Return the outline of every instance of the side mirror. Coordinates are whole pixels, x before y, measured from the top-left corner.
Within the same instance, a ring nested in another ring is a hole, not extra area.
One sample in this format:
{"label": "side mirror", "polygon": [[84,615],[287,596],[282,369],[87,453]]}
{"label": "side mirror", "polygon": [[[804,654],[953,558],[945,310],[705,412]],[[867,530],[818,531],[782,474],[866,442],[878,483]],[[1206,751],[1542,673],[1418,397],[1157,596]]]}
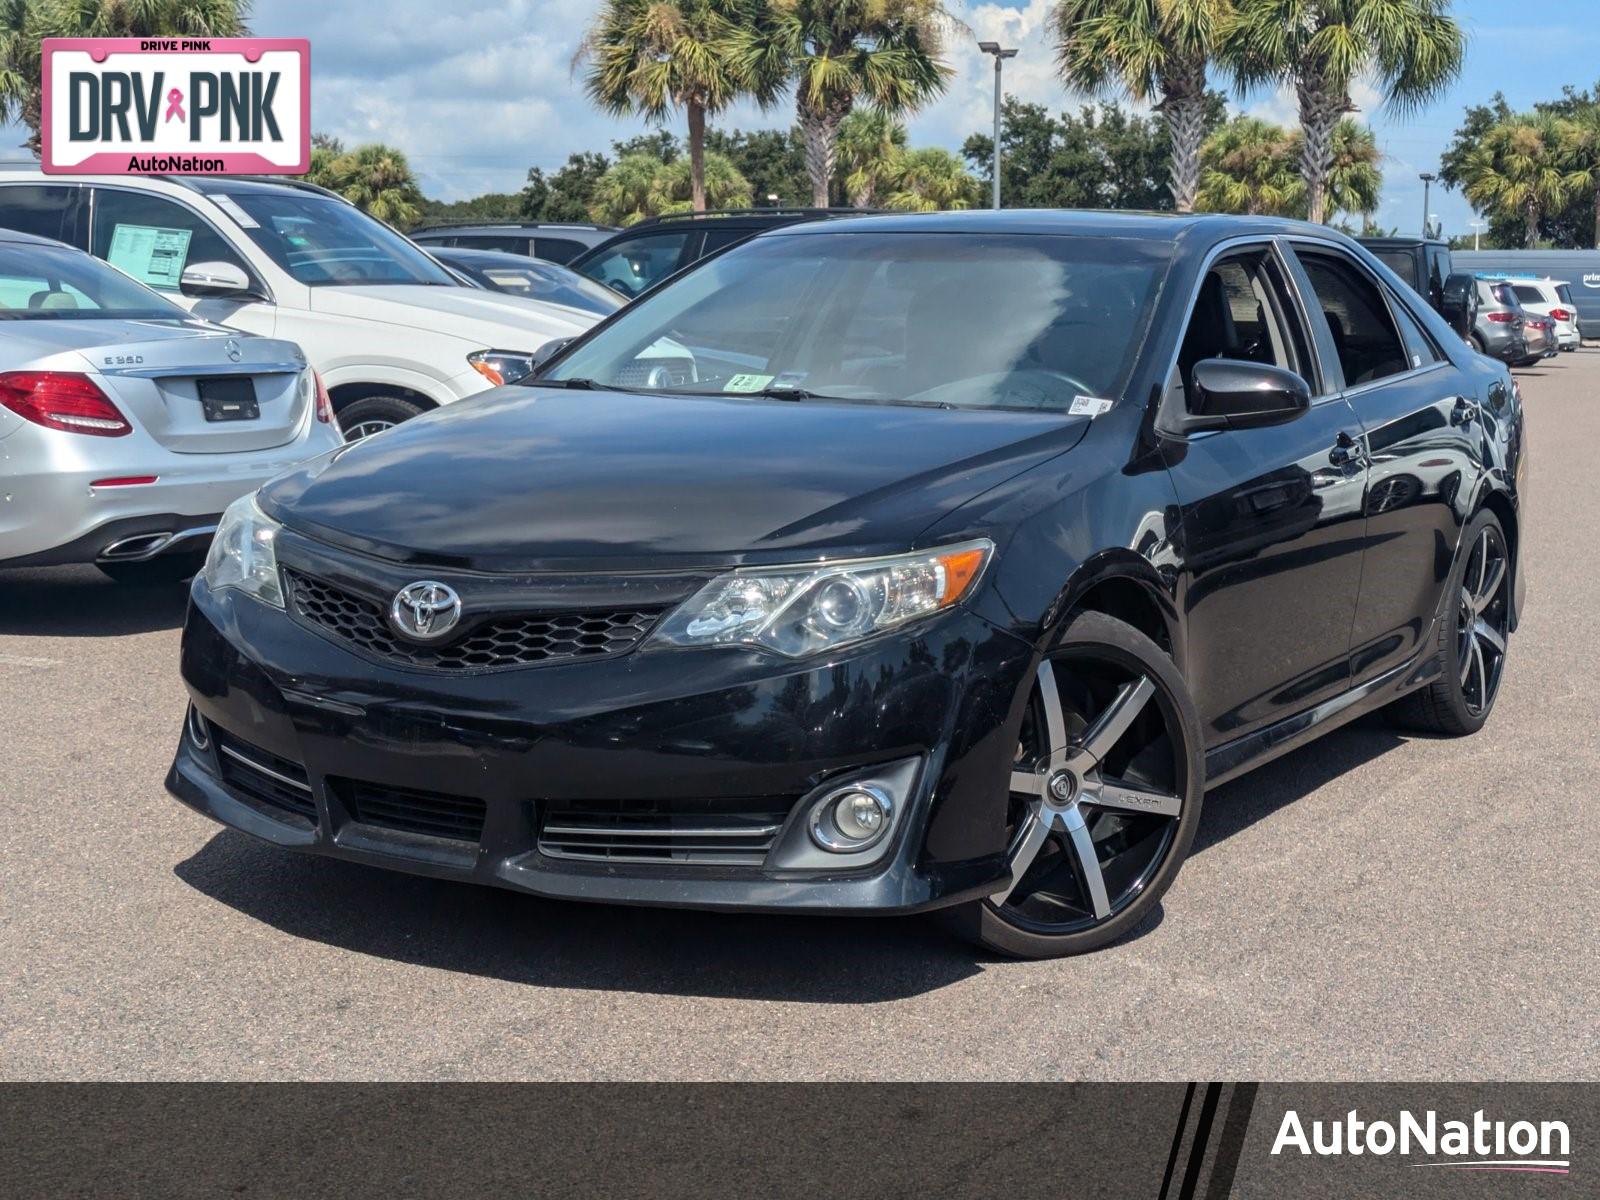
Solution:
{"label": "side mirror", "polygon": [[1278,425],[1292,421],[1310,409],[1311,399],[1309,384],[1295,372],[1269,364],[1214,358],[1200,361],[1192,368],[1188,410],[1179,420],[1180,432],[1220,429],[1243,429]]}
{"label": "side mirror", "polygon": [[1446,279],[1443,288],[1440,311],[1452,328],[1464,341],[1468,339],[1477,317],[1478,299],[1474,278],[1470,273],[1453,273]]}
{"label": "side mirror", "polygon": [[531,372],[536,371],[554,357],[575,339],[574,337],[565,337],[552,340],[545,343],[531,354]]}
{"label": "side mirror", "polygon": [[221,261],[208,261],[191,264],[185,267],[180,278],[180,288],[183,294],[195,297],[230,297],[242,298],[255,294],[249,278],[241,268],[234,264]]}

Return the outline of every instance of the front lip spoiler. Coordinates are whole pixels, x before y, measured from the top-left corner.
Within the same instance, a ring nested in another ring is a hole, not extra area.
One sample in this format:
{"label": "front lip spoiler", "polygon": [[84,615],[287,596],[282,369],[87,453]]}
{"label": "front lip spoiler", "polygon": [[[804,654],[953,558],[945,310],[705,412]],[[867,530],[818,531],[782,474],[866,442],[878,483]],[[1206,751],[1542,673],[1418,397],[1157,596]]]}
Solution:
{"label": "front lip spoiler", "polygon": [[487,873],[450,853],[389,853],[373,839],[287,825],[234,798],[198,760],[185,735],[164,784],[177,800],[207,817],[280,848],[424,876],[485,884],[549,899],[655,907],[773,913],[826,913],[836,915],[908,915],[982,899],[1009,882],[1009,859],[1003,854],[931,868],[917,868],[912,861],[919,838],[908,838],[882,871],[868,876],[802,876],[797,873],[720,876],[712,872],[640,872],[586,864],[580,867],[527,852],[492,863]]}

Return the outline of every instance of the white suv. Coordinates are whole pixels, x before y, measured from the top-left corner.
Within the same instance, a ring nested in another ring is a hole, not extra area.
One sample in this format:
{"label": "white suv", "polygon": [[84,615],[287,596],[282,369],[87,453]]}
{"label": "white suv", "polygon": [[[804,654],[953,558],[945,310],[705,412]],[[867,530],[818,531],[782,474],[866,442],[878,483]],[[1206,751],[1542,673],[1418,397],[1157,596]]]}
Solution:
{"label": "white suv", "polygon": [[207,319],[243,330],[298,343],[324,381],[347,437],[366,436],[423,411],[520,377],[532,369],[532,356],[546,343],[580,334],[598,319],[593,313],[464,286],[413,243],[334,194],[299,181],[220,177],[128,176],[63,178],[32,170],[9,170],[0,175],[0,226],[66,242],[105,260]]}
{"label": "white suv", "polygon": [[1547,278],[1537,279],[1507,278],[1503,280],[1511,287],[1524,308],[1542,316],[1552,317],[1555,321],[1558,348],[1564,351],[1576,350],[1581,344],[1576,311],[1567,282]]}

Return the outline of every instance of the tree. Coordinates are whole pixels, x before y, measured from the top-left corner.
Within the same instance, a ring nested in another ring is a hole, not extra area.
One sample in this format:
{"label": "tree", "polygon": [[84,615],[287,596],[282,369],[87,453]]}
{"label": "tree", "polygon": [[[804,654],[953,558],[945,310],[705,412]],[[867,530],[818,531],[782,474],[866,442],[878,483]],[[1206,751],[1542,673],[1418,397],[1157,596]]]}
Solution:
{"label": "tree", "polygon": [[835,172],[839,128],[859,103],[897,117],[916,110],[943,92],[951,70],[942,60],[946,16],[935,0],[769,0],[760,20],[751,21],[734,35],[735,59],[744,86],[767,103],[792,82],[813,205],[826,206]]}
{"label": "tree", "polygon": [[1328,215],[1327,185],[1334,152],[1333,135],[1342,117],[1355,109],[1349,92],[1357,77],[1374,79],[1391,109],[1402,114],[1415,111],[1436,97],[1459,75],[1464,53],[1464,34],[1449,12],[1449,0],[1235,0],[1237,12],[1221,51],[1241,90],[1266,83],[1294,86],[1303,136],[1300,167],[1306,191],[1308,219],[1322,223]]}
{"label": "tree", "polygon": [[1200,154],[1207,113],[1207,69],[1222,44],[1233,18],[1233,0],[1058,0],[1051,17],[1058,65],[1068,86],[1090,95],[1121,91],[1141,102],[1153,101],[1167,124],[1170,140],[1170,188],[1177,211],[1192,212],[1200,174]]}
{"label": "tree", "polygon": [[938,147],[896,152],[885,184],[890,190],[883,200],[883,207],[896,211],[925,212],[968,209],[978,200],[979,188],[977,180],[966,171],[957,155],[945,149]]}
{"label": "tree", "polygon": [[[334,190],[375,218],[401,228],[410,227],[419,219],[424,201],[414,175],[404,154],[396,148],[381,144],[365,144],[322,163],[321,178],[311,177],[313,181]],[[314,154],[313,167],[317,167]]]}
{"label": "tree", "polygon": [[605,155],[593,151],[571,154],[566,163],[548,178],[538,167],[530,169],[520,198],[519,217],[529,221],[584,222],[591,220],[590,209],[597,182],[612,165]]}
{"label": "tree", "polygon": [[[1336,125],[1331,139],[1332,153],[1326,180],[1326,207],[1329,218],[1342,212],[1369,218],[1378,208],[1382,188],[1381,153],[1377,147],[1375,136],[1369,127],[1351,118],[1345,118]],[[1297,130],[1291,136],[1291,155],[1296,162],[1302,160],[1304,152],[1304,133]],[[1304,215],[1306,200],[1303,180],[1299,180],[1297,215]]]}
{"label": "tree", "polygon": [[1600,250],[1600,103],[1589,104],[1574,117],[1559,122],[1559,152],[1566,175],[1567,188],[1574,199],[1585,198],[1590,205],[1593,222],[1593,246]]}
{"label": "tree", "polygon": [[[704,177],[706,204],[711,209],[749,208],[752,201],[751,185],[726,156],[707,150],[704,163]],[[665,215],[690,211],[692,197],[689,164],[683,158],[657,167],[647,193],[647,215]]]}
{"label": "tree", "polygon": [[856,110],[841,122],[838,135],[838,173],[841,178],[843,193],[851,206],[870,207],[878,205],[883,192],[892,183],[898,159],[905,151],[908,141],[906,128],[899,120],[880,110]]}
{"label": "tree", "polygon": [[37,154],[41,139],[42,63],[40,40],[49,37],[239,36],[248,33],[249,0],[0,0],[0,122],[19,121],[31,130],[27,145]]}
{"label": "tree", "polygon": [[636,153],[621,158],[606,170],[595,183],[589,211],[592,220],[603,224],[630,225],[650,214],[651,189],[656,173],[663,165],[660,160],[648,154]]}
{"label": "tree", "polygon": [[705,129],[707,116],[721,112],[743,89],[732,68],[730,40],[737,27],[754,19],[753,6],[746,0],[605,0],[579,50],[579,60],[590,63],[585,85],[591,99],[604,110],[617,116],[639,113],[654,121],[664,121],[674,109],[683,108],[687,118],[693,210],[705,210]]}
{"label": "tree", "polygon": [[1505,218],[1520,217],[1523,249],[1537,248],[1542,214],[1566,204],[1569,184],[1563,169],[1560,122],[1549,115],[1534,113],[1515,116],[1493,126],[1466,158],[1460,170],[1466,197],[1476,208]]}
{"label": "tree", "polygon": [[809,183],[806,176],[803,144],[797,130],[724,131],[714,130],[707,133],[707,150],[725,155],[750,183],[753,195],[759,201],[775,195],[780,203],[801,204],[809,193]]}
{"label": "tree", "polygon": [[1302,190],[1295,168],[1293,139],[1287,131],[1274,123],[1248,116],[1237,116],[1206,139],[1201,152],[1202,168],[1196,206],[1203,211],[1260,215],[1283,215],[1296,208]]}

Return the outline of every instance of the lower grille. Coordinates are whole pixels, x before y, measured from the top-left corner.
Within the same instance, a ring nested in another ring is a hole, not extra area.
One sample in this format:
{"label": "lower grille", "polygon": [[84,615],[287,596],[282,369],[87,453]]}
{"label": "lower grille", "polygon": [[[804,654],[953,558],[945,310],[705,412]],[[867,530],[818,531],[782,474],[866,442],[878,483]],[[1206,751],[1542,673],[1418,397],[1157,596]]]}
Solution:
{"label": "lower grille", "polygon": [[739,866],[761,866],[788,814],[781,801],[765,798],[743,811],[683,813],[630,813],[558,807],[547,811],[538,843],[540,853],[549,857],[620,862]]}
{"label": "lower grille", "polygon": [[542,613],[497,617],[468,627],[458,636],[438,646],[409,643],[391,629],[384,605],[320,579],[291,570],[285,570],[293,609],[299,618],[368,653],[408,665],[447,671],[491,670],[623,653],[637,645],[660,615],[657,610],[606,610]]}
{"label": "lower grille", "polygon": [[281,818],[284,813],[311,824],[316,824],[317,812],[308,775],[301,764],[271,753],[224,732],[213,725],[218,764],[223,784],[253,806],[268,809],[267,815]]}
{"label": "lower grille", "polygon": [[487,809],[481,799],[395,788],[349,780],[330,780],[353,820],[368,825],[403,832],[477,843],[481,838]]}

